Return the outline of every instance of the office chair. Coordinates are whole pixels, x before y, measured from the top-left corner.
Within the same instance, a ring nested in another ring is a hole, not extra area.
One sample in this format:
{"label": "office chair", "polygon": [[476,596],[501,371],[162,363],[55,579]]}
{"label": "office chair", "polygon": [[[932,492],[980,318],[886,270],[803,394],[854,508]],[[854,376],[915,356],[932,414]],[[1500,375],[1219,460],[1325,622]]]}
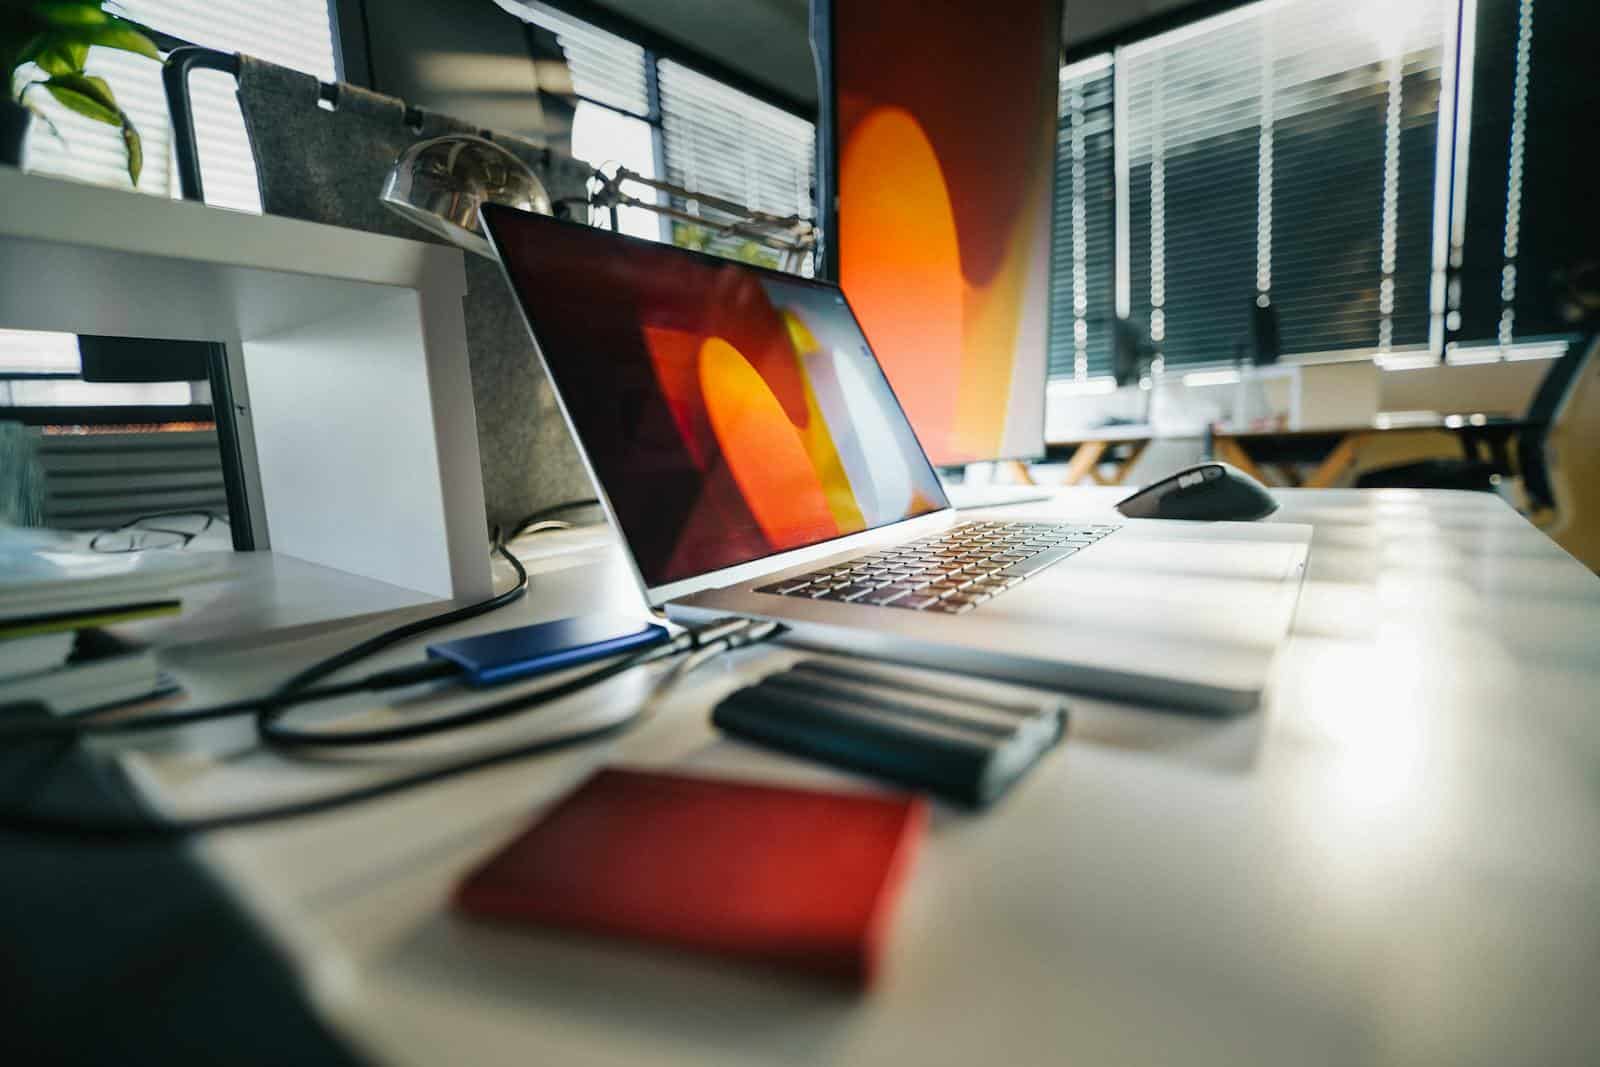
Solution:
{"label": "office chair", "polygon": [[[1521,477],[1530,512],[1554,507],[1546,454],[1547,439],[1592,356],[1600,335],[1590,335],[1570,345],[1565,353],[1550,365],[1514,435],[1515,455],[1513,472]],[[1355,482],[1357,488],[1429,488],[1494,491],[1494,476],[1504,473],[1500,464],[1484,460],[1473,451],[1474,444],[1470,436],[1464,440],[1470,454],[1460,458],[1430,459],[1371,470],[1360,475]]]}
{"label": "office chair", "polygon": [[1561,402],[1545,439],[1542,489],[1554,514],[1534,514],[1530,517],[1561,546],[1593,570],[1600,571],[1600,360],[1593,353],[1600,345],[1600,338],[1587,346],[1588,354]]}

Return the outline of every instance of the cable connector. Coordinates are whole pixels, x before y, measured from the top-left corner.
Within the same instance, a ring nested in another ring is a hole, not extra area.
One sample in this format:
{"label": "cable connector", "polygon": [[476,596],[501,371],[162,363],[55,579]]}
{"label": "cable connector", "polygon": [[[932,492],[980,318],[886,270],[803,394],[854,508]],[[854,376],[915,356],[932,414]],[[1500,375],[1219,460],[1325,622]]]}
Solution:
{"label": "cable connector", "polygon": [[704,648],[716,642],[733,636],[748,630],[757,620],[735,616],[731,616],[716,620],[688,631],[692,641],[689,647],[696,649]]}
{"label": "cable connector", "polygon": [[[727,651],[771,640],[781,634],[786,628],[774,621],[749,619],[737,620],[728,620],[726,624],[712,624],[718,628],[718,632],[710,635],[698,634],[702,638],[697,647],[706,648],[714,644]],[[742,626],[732,627],[734,621],[741,622]]]}

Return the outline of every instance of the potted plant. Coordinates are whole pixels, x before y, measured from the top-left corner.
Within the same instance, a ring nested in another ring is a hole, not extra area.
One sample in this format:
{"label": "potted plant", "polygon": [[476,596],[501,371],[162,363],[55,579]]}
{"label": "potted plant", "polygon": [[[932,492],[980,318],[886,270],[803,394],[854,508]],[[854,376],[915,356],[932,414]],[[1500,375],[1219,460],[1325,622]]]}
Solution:
{"label": "potted plant", "polygon": [[[7,79],[7,91],[0,103],[0,162],[19,166],[31,118],[37,113],[30,105],[30,96],[44,91],[71,110],[96,121],[120,128],[126,149],[129,177],[137,185],[142,167],[142,144],[135,126],[117,102],[106,80],[87,74],[85,68],[90,46],[113,48],[160,60],[159,51],[137,24],[104,10],[104,0],[0,0],[0,71]],[[18,74],[31,64],[37,69],[18,87]]]}

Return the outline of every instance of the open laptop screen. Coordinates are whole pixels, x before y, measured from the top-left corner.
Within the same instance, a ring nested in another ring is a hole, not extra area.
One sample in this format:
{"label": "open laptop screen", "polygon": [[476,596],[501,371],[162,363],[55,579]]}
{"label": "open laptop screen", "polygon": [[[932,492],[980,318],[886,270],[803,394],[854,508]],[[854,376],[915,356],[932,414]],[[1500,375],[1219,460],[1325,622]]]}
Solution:
{"label": "open laptop screen", "polygon": [[491,205],[482,214],[581,446],[613,510],[647,587],[655,587],[947,507],[939,482],[842,295],[837,287]]}

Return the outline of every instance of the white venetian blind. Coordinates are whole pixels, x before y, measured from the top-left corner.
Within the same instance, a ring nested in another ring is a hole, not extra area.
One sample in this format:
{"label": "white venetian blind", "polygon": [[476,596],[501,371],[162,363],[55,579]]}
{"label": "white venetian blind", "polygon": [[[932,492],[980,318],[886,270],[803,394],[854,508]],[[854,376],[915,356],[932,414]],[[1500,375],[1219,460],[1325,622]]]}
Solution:
{"label": "white venetian blind", "polygon": [[642,47],[614,34],[604,31],[547,6],[530,0],[523,5],[523,17],[528,21],[555,34],[567,61],[575,93],[581,98],[640,117],[646,117],[649,111],[646,72],[646,57]]}
{"label": "white venetian blind", "polygon": [[1438,308],[1429,293],[1435,264],[1433,236],[1441,65],[1455,5],[1451,0],[1357,0],[1349,5],[1312,0],[1267,0],[1117,51],[1118,110],[1127,158],[1127,261],[1119,273],[1133,319],[1145,324],[1165,364],[1227,361],[1249,344],[1251,302],[1270,300],[1279,316],[1284,353],[1370,350],[1428,343]]}
{"label": "white venetian blind", "polygon": [[668,181],[736,201],[750,208],[776,215],[812,216],[811,178],[814,162],[815,128],[810,121],[763,102],[676,63],[663,60],[659,66],[665,158]]}
{"label": "white venetian blind", "polygon": [[[332,30],[327,0],[120,0],[118,11],[135,21],[196,44],[232,52],[242,52],[331,81],[336,77]],[[260,211],[254,165],[229,76],[199,71],[192,80],[200,158],[208,202],[222,206]],[[158,63],[135,55],[93,47],[87,66],[88,72],[105,78],[143,137],[145,162],[138,191],[174,197],[180,194],[171,152],[171,132]],[[71,113],[40,92],[33,98],[63,135],[58,140],[36,122],[29,146],[29,169],[103,184],[130,187],[120,132]]]}
{"label": "white venetian blind", "polygon": [[[327,0],[121,0],[116,10],[135,21],[195,44],[252,55],[332,81],[336,73]],[[255,167],[234,94],[232,78],[217,72],[197,72],[192,81],[202,172],[208,203],[244,210],[260,211]],[[123,109],[130,115],[143,140],[144,165],[137,191],[162,196],[179,197],[167,104],[157,62],[138,55],[95,47],[90,49],[86,72],[106,79]],[[27,161],[30,170],[130,189],[125,151],[119,130],[72,113],[38,89],[28,97],[55,126],[59,136],[37,120],[30,135]],[[79,372],[76,340],[72,335],[0,330],[0,373]],[[63,392],[76,383],[13,384],[9,401],[22,402],[21,390]],[[124,394],[148,401],[138,387],[116,386]]]}
{"label": "white venetian blind", "polygon": [[1061,69],[1054,189],[1049,365],[1049,377],[1082,379],[1111,373],[1113,325],[1115,310],[1113,258],[1115,251],[1115,185],[1113,127],[1113,76],[1111,56],[1107,53]]}

